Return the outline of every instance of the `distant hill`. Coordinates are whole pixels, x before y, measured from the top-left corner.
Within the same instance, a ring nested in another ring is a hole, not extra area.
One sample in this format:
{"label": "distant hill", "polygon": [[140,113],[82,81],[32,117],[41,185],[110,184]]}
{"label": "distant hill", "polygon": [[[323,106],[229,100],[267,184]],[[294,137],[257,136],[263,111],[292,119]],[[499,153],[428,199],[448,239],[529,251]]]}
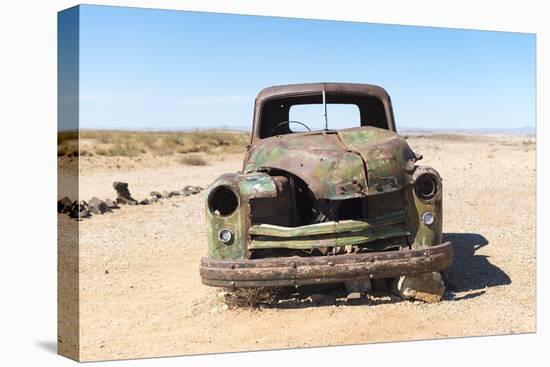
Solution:
{"label": "distant hill", "polygon": [[[424,134],[496,134],[519,135],[536,135],[536,129],[533,127],[511,128],[490,128],[468,129],[447,129],[443,128],[437,129],[409,127],[400,127],[398,124],[397,129],[399,133]],[[252,126],[248,126],[208,125],[206,126],[180,127],[172,127],[174,126],[164,127],[160,126],[156,127],[114,127],[107,129],[98,128],[94,129],[84,128],[81,130],[114,131],[131,131],[154,132],[182,132],[205,131],[238,132],[243,132],[250,133]]]}

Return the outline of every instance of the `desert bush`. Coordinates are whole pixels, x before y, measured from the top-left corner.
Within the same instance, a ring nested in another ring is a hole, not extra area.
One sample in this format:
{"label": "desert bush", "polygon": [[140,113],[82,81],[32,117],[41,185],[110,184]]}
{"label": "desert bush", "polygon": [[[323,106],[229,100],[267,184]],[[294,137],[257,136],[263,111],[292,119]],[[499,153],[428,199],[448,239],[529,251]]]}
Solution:
{"label": "desert bush", "polygon": [[96,150],[96,154],[106,156],[118,156],[133,157],[146,152],[146,150],[141,147],[134,141],[127,141],[123,142],[117,142],[112,146],[108,148],[102,148]]}
{"label": "desert bush", "polygon": [[58,133],[58,145],[62,145],[64,143],[68,141],[77,141],[77,140],[79,136],[78,131],[64,131]]}
{"label": "desert bush", "polygon": [[197,166],[203,166],[207,165],[207,161],[201,156],[197,154],[189,154],[180,158],[180,162],[186,165]]}
{"label": "desert bush", "polygon": [[281,292],[281,288],[237,288],[232,290],[225,290],[220,292],[219,295],[224,303],[225,303],[231,308],[257,308],[263,305],[275,305],[278,297]]}
{"label": "desert bush", "polygon": [[[118,131],[84,130],[80,132],[80,139],[95,140],[96,145],[89,147],[89,153],[105,156],[126,156],[130,157],[149,152],[156,155],[170,155],[176,152],[180,154],[197,153],[212,153],[216,154],[233,153],[241,153],[249,141],[249,135],[245,133],[215,130],[182,132]],[[59,133],[58,156],[68,155],[68,149],[60,146],[71,141],[77,142],[78,133],[74,132]],[[187,158],[191,160],[198,161],[197,159]]]}

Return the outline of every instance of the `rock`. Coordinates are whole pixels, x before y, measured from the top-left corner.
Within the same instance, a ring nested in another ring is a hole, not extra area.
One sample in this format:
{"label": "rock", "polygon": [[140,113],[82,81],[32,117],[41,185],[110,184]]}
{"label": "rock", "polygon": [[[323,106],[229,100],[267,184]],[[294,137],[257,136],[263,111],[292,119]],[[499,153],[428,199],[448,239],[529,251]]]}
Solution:
{"label": "rock", "polygon": [[431,273],[427,273],[416,275],[407,275],[397,278],[394,282],[394,292],[403,299],[417,300],[429,303],[439,302],[441,300],[445,290],[445,286],[439,272],[433,272]]}
{"label": "rock", "polygon": [[157,202],[158,200],[158,198],[156,196],[152,196],[148,198],[149,202],[152,203]]}
{"label": "rock", "polygon": [[96,197],[93,197],[88,203],[90,212],[94,214],[103,214],[107,212],[111,212],[111,210],[105,202],[101,200]]}
{"label": "rock", "polygon": [[163,191],[161,194],[161,198],[169,198],[170,196],[169,192],[167,191]]}
{"label": "rock", "polygon": [[359,292],[352,292],[348,294],[346,298],[346,302],[351,303],[359,303],[362,299],[362,294]]}
{"label": "rock", "polygon": [[80,220],[83,218],[88,217],[92,214],[90,214],[88,204],[84,201],[74,201],[71,205],[70,207],[69,216],[78,220]]}
{"label": "rock", "polygon": [[171,196],[177,196],[181,195],[181,192],[179,191],[170,191],[169,194]]}
{"label": "rock", "polygon": [[354,280],[349,280],[345,282],[345,286],[348,293],[363,292],[368,292],[370,291],[372,287],[371,282],[369,279],[356,279]]}
{"label": "rock", "polygon": [[60,213],[69,213],[72,202],[68,197],[63,197],[62,199],[58,200],[57,205],[57,212]]}
{"label": "rock", "polygon": [[138,203],[141,205],[147,205],[151,204],[151,200],[150,202],[149,198],[146,198],[142,200]]}
{"label": "rock", "polygon": [[128,183],[118,182],[113,182],[113,187],[116,191],[117,192],[117,196],[127,198],[131,198],[131,195],[128,188]]}
{"label": "rock", "polygon": [[116,202],[110,199],[105,199],[104,201],[108,208],[111,209],[119,208],[119,207]]}
{"label": "rock", "polygon": [[182,192],[186,192],[192,195],[200,193],[203,189],[202,187],[198,186],[194,186],[188,185],[187,187],[186,185],[182,191]]}
{"label": "rock", "polygon": [[162,197],[162,194],[160,192],[156,191],[151,191],[150,194],[150,196],[157,198],[157,199]]}
{"label": "rock", "polygon": [[[112,187],[116,190],[117,194],[117,203],[123,204],[134,205],[138,205],[137,201],[133,198],[132,198],[128,188],[128,184],[127,183],[119,182],[114,182]],[[118,199],[123,199],[121,200]]]}
{"label": "rock", "polygon": [[128,199],[121,197],[117,197],[116,202],[117,204],[130,205],[138,205],[138,202],[134,199]]}

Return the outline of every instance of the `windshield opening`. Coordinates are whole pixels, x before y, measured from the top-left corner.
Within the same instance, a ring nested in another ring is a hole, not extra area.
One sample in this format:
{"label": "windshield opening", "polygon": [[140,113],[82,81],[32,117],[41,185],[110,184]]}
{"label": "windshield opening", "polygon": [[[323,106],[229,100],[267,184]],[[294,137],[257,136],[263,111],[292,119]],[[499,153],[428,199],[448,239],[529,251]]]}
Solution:
{"label": "windshield opening", "polygon": [[[260,138],[266,138],[271,136],[303,132],[324,130],[325,126],[323,100],[322,93],[308,95],[279,97],[264,102],[260,112]],[[361,94],[326,94],[328,129],[335,130],[363,126],[373,126],[388,129],[388,125],[384,103],[378,98],[373,96]]]}
{"label": "windshield opening", "polygon": [[[303,123],[313,131],[325,129],[324,109],[322,104],[301,104],[291,106],[289,112],[289,121],[291,121],[288,129],[292,132],[303,132],[308,130],[304,126],[294,122],[294,121]],[[328,130],[337,130],[361,126],[361,121],[359,107],[354,104],[337,104],[329,103],[327,106],[327,112]]]}

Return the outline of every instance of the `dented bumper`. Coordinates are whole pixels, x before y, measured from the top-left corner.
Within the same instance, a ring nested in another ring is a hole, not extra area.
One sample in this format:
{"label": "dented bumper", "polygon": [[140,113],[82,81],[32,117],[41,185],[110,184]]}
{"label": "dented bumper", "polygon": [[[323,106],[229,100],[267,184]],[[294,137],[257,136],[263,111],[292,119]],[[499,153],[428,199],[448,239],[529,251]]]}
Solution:
{"label": "dented bumper", "polygon": [[203,284],[211,286],[224,287],[271,287],[331,283],[337,283],[352,279],[371,278],[369,279],[395,277],[407,274],[417,274],[443,270],[451,265],[453,254],[451,242],[446,242],[436,246],[420,249],[389,252],[379,252],[317,257],[299,257],[271,258],[247,260],[222,260],[205,257],[201,259],[200,272]]}

